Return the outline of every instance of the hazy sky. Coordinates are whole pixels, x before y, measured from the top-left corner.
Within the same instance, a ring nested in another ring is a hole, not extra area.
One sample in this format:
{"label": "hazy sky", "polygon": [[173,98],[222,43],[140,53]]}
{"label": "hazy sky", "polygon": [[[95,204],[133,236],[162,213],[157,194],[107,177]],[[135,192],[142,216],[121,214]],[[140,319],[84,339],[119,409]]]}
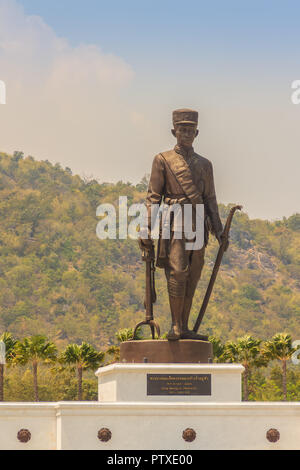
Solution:
{"label": "hazy sky", "polygon": [[97,177],[101,181],[138,181],[150,171],[153,155],[174,146],[174,140],[170,132],[172,110],[179,107],[194,107],[200,114],[199,135],[194,148],[213,162],[219,202],[240,202],[251,217],[278,218],[300,212],[300,106],[291,103],[291,83],[300,77],[300,1],[254,0],[250,1],[154,0],[0,0],[0,80],[5,81],[7,89],[7,105],[0,105],[0,151],[22,150],[38,159],[46,159],[67,166],[82,175]]}

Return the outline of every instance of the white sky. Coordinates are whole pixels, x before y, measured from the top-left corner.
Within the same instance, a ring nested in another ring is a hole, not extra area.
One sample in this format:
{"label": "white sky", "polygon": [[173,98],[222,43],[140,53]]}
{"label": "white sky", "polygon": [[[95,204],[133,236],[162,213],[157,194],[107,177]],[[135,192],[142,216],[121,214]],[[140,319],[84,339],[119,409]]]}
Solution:
{"label": "white sky", "polygon": [[207,58],[202,57],[203,69],[197,74],[189,74],[175,64],[167,77],[151,69],[151,63],[145,75],[120,57],[103,53],[99,45],[87,44],[72,47],[66,39],[62,39],[39,17],[28,17],[14,0],[0,0],[0,79],[5,81],[7,89],[7,105],[0,105],[0,150],[10,152],[21,150],[39,160],[46,159],[70,167],[76,174],[93,176],[102,181],[139,181],[145,173],[149,173],[154,155],[173,146],[175,142],[170,133],[172,110],[179,107],[194,107],[200,113],[199,136],[194,149],[214,162],[218,201],[226,203],[241,203],[250,216],[271,219],[287,216],[300,211],[299,177],[300,173],[300,146],[299,141],[300,107],[291,103],[291,82],[300,78],[300,70],[292,66],[285,74],[280,63],[266,66],[259,61],[254,70],[244,64],[230,63],[218,68],[206,52]]}

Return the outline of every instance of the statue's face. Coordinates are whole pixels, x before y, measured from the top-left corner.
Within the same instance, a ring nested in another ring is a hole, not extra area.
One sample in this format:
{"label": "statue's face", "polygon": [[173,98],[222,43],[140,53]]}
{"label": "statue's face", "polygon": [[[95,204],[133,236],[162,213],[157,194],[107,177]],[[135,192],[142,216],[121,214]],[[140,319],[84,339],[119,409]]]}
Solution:
{"label": "statue's face", "polygon": [[180,146],[187,147],[191,147],[193,144],[194,140],[198,134],[197,126],[196,125],[184,124],[177,124],[173,130],[172,131],[173,135],[175,136],[177,140],[177,144]]}

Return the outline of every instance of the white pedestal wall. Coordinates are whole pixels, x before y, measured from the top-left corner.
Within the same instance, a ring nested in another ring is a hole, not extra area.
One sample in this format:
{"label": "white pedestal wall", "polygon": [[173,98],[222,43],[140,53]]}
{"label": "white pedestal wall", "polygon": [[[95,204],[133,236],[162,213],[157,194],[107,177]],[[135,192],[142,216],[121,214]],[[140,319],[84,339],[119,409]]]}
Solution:
{"label": "white pedestal wall", "polygon": [[[225,449],[300,450],[300,403],[181,403],[152,402],[148,403],[74,403],[62,402],[60,403],[36,404],[22,403],[0,404],[0,450],[7,450],[140,450],[144,449],[153,450],[214,450]],[[17,441],[17,432],[23,428],[30,430],[32,438],[26,445]],[[108,443],[100,442],[97,436],[99,430],[104,427],[110,429],[112,437]],[[270,443],[266,438],[266,432],[272,428],[278,429],[281,439],[276,443]],[[183,440],[182,433],[187,428],[193,428],[197,434],[195,441],[188,443]]]}
{"label": "white pedestal wall", "polygon": [[[182,402],[186,403],[195,402],[237,402],[241,401],[241,375],[244,369],[241,365],[221,364],[114,364],[100,369],[95,373],[98,377],[98,397],[100,402],[154,402],[158,401],[163,402]],[[176,374],[181,375],[204,374],[211,375],[211,390],[212,392],[210,396],[193,395],[177,396],[179,395],[153,396],[147,396],[147,374],[164,375],[171,375]]]}
{"label": "white pedestal wall", "polygon": [[[56,413],[54,403],[0,403],[0,450],[37,450],[41,449],[48,450],[55,450],[57,446]],[[18,441],[17,434],[21,429],[28,429],[31,433],[31,439],[28,443],[24,444]]]}

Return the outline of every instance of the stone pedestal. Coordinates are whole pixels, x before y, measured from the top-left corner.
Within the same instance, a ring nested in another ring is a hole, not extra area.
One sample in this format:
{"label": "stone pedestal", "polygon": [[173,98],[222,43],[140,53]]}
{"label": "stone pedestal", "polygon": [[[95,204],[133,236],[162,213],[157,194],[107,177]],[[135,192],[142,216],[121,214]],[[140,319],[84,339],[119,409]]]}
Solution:
{"label": "stone pedestal", "polygon": [[121,343],[120,350],[120,363],[142,363],[146,362],[151,363],[169,363],[173,364],[180,363],[184,363],[188,364],[195,363],[211,363],[213,358],[213,350],[212,345],[209,341],[189,340],[170,341],[164,340],[147,340],[143,341],[129,341]]}
{"label": "stone pedestal", "polygon": [[118,363],[101,368],[96,372],[98,378],[99,402],[166,402],[170,403],[175,402],[211,402],[220,403],[241,401],[241,375],[244,368],[240,365],[220,364],[125,364]]}

